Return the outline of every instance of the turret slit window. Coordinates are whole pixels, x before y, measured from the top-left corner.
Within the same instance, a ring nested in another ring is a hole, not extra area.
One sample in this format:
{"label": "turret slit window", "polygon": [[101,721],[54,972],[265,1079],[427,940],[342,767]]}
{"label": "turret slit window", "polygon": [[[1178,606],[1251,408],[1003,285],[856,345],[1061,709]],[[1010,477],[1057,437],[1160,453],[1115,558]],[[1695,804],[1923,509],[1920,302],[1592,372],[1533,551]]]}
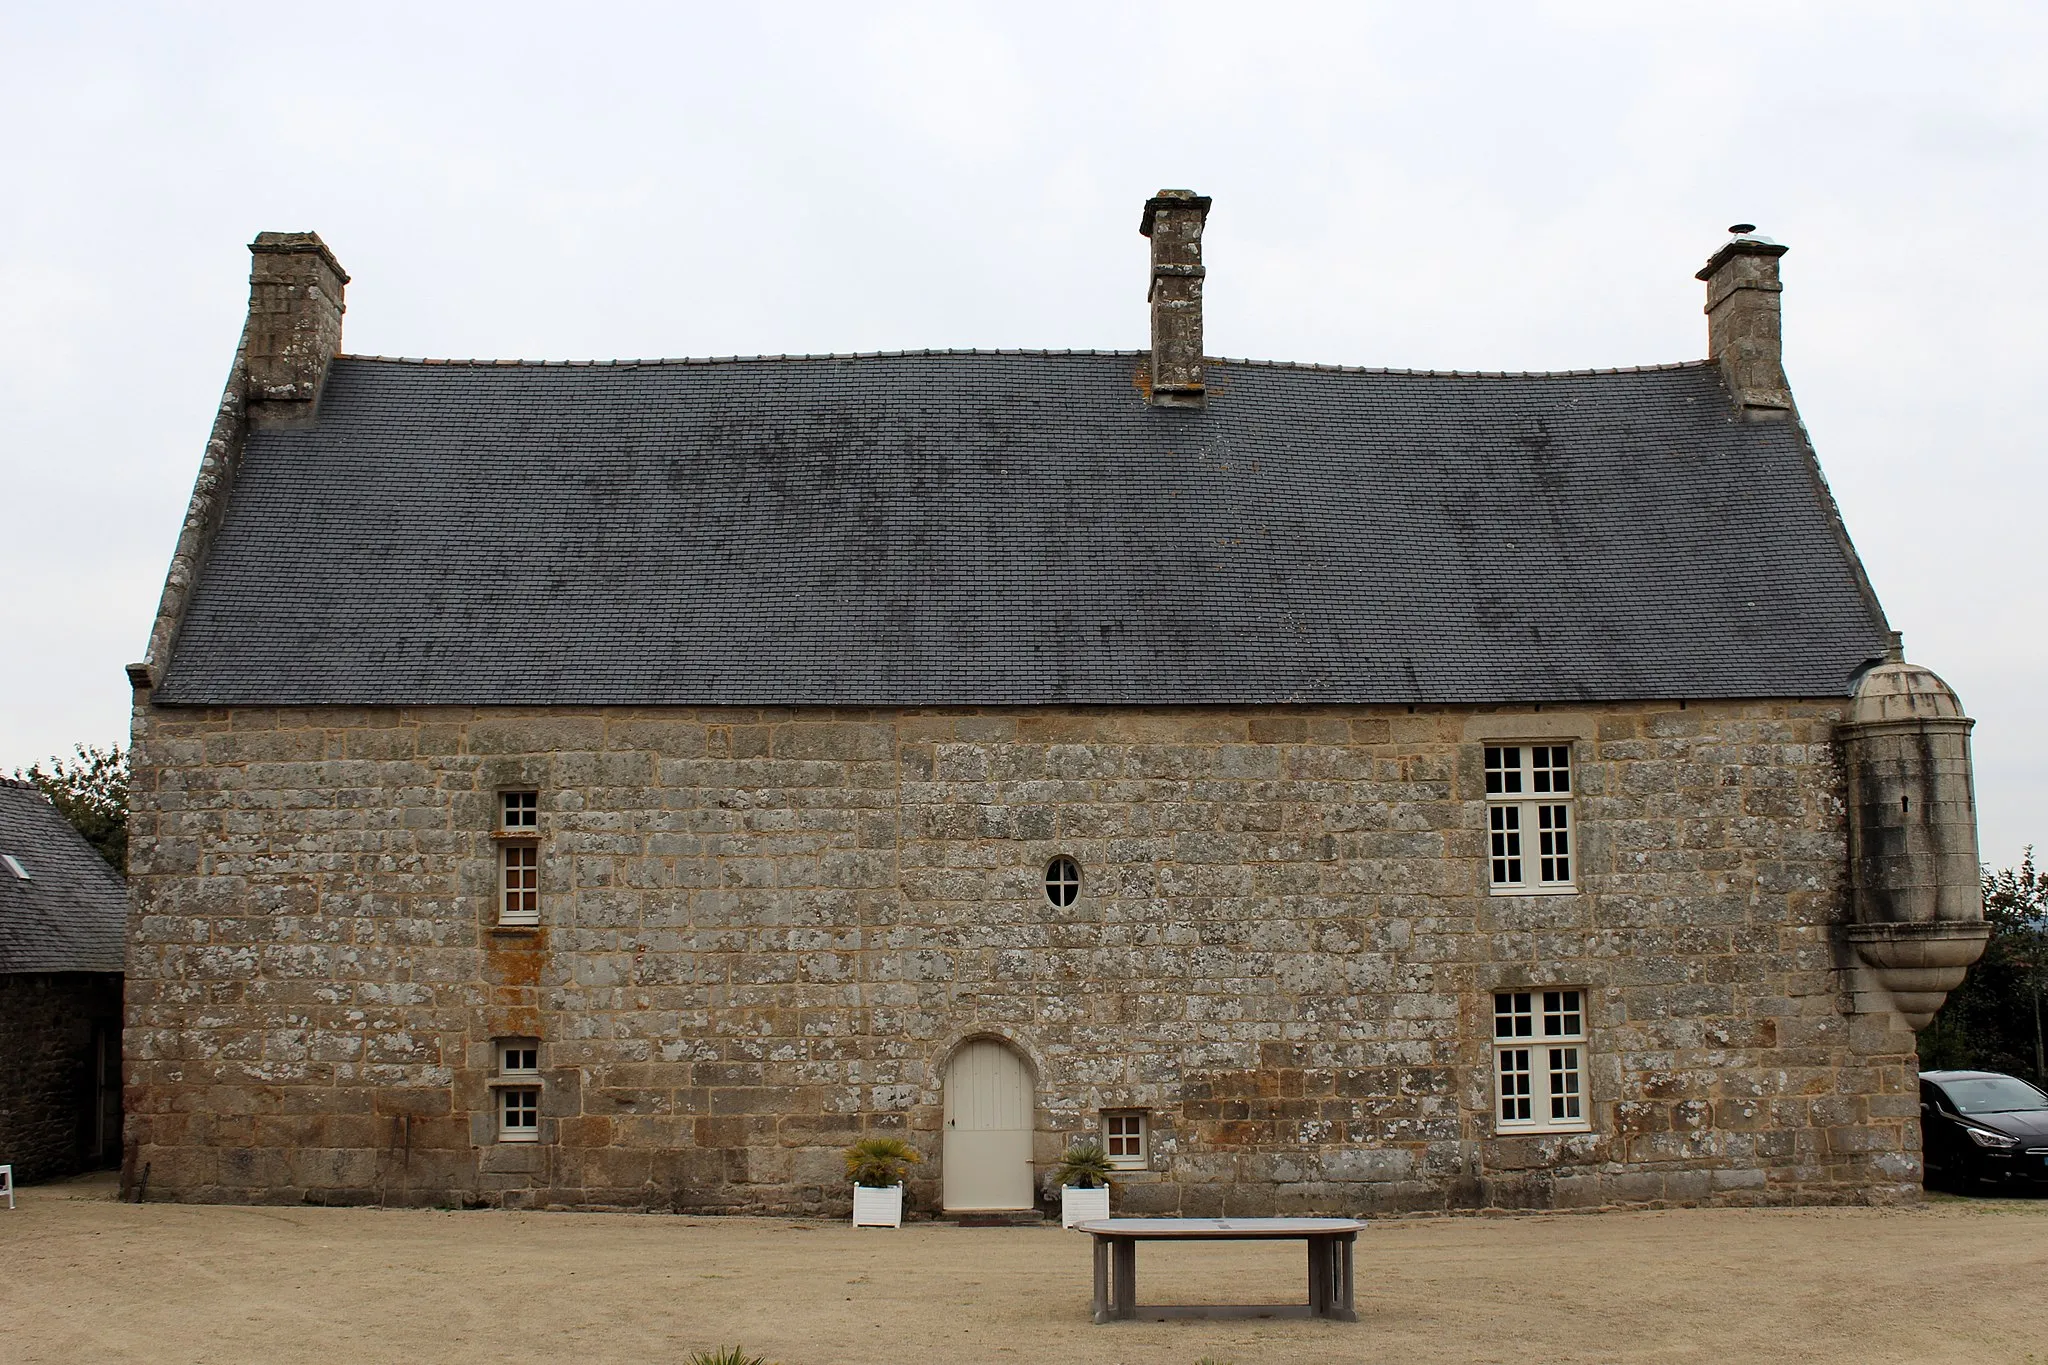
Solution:
{"label": "turret slit window", "polygon": [[1571,745],[1541,745],[1489,745],[1484,748],[1485,786],[1487,804],[1489,884],[1494,894],[1554,893],[1576,891]]}
{"label": "turret slit window", "polygon": [[533,791],[510,791],[501,793],[501,819],[498,831],[500,872],[498,924],[508,926],[534,926],[540,923],[539,890],[539,850],[538,793]]}
{"label": "turret slit window", "polygon": [[1080,883],[1080,870],[1075,860],[1065,856],[1055,857],[1048,865],[1045,874],[1045,893],[1049,902],[1056,907],[1069,907],[1077,900]]}
{"label": "turret slit window", "polygon": [[1575,988],[1496,992],[1494,998],[1494,1046],[1496,1081],[1496,1131],[1500,1133],[1585,1131],[1591,1128],[1586,1096],[1584,992]]}

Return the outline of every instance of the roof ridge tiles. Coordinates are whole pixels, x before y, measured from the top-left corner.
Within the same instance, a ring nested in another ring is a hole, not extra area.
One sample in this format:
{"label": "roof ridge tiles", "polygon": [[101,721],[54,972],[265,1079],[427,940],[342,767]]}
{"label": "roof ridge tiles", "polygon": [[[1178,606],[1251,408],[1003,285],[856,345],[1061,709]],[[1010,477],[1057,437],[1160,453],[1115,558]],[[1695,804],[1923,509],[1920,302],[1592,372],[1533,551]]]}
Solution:
{"label": "roof ridge tiles", "polygon": [[[337,358],[363,362],[455,368],[641,368],[781,362],[787,363],[955,357],[1077,357],[1138,358],[1144,351],[1088,348],[926,348],[905,350],[731,355],[724,356],[546,360],[540,359],[435,358],[343,353]],[[1558,370],[1451,370],[1208,356],[1208,363],[1305,372],[1441,378],[1539,379],[1626,375],[1699,369],[1712,365],[1710,360],[1673,361],[1631,366],[1574,368]]]}

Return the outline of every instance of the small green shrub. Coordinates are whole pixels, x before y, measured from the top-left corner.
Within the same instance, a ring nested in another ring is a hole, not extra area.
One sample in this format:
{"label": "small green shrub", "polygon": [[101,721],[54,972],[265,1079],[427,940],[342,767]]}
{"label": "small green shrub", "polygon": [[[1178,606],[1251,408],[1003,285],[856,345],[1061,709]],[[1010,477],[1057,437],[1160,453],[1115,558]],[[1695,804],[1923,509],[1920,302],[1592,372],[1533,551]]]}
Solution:
{"label": "small green shrub", "polygon": [[848,1174],[856,1185],[872,1188],[886,1188],[901,1184],[909,1166],[921,1161],[921,1155],[905,1139],[894,1137],[871,1137],[856,1143],[846,1149],[845,1156]]}
{"label": "small green shrub", "polygon": [[1055,1173],[1055,1183],[1060,1186],[1074,1186],[1092,1189],[1106,1186],[1113,1169],[1100,1143],[1080,1142],[1069,1147]]}
{"label": "small green shrub", "polygon": [[710,1351],[696,1351],[689,1357],[687,1365],[772,1365],[764,1357],[748,1354],[741,1345]]}

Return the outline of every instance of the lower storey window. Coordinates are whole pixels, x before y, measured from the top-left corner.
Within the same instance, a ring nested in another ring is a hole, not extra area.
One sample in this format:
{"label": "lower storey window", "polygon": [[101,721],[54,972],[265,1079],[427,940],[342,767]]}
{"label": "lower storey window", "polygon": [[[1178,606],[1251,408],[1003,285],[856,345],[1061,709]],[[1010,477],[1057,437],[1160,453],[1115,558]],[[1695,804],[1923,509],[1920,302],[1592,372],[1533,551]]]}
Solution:
{"label": "lower storey window", "polygon": [[1586,1131],[1590,1126],[1585,1093],[1585,1057],[1584,994],[1578,989],[1507,991],[1495,993],[1494,1051],[1496,1080],[1496,1128],[1500,1132]]}
{"label": "lower storey window", "polygon": [[538,1141],[539,1087],[505,1087],[498,1090],[499,1106],[499,1137],[501,1141]]}
{"label": "lower storey window", "polygon": [[1145,1114],[1140,1113],[1111,1113],[1103,1116],[1104,1150],[1111,1166],[1122,1169],[1144,1169],[1148,1163]]}

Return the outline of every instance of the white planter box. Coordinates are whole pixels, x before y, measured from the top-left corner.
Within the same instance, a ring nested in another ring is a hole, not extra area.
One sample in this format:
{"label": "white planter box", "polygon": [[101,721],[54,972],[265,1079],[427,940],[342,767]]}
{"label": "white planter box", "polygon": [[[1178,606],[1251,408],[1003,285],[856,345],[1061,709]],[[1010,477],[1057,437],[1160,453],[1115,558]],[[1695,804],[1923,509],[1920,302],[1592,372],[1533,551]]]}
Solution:
{"label": "white planter box", "polygon": [[853,1227],[863,1226],[901,1228],[903,1208],[903,1187],[900,1183],[894,1186],[882,1188],[855,1186],[853,1192]]}
{"label": "white planter box", "polygon": [[1062,1216],[1063,1228],[1072,1228],[1077,1222],[1110,1218],[1110,1189],[1105,1186],[1100,1188],[1062,1187]]}

